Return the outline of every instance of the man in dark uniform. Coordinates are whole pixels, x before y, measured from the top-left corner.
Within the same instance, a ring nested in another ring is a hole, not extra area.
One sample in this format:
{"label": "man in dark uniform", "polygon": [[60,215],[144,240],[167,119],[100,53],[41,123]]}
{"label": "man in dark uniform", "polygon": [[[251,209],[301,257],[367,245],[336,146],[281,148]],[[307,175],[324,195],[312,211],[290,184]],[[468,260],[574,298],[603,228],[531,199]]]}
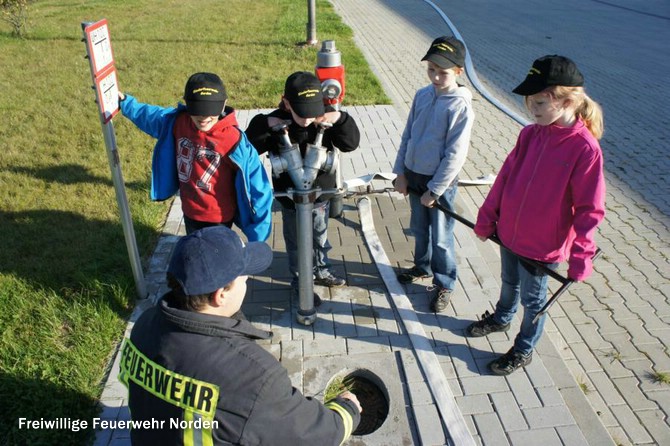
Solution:
{"label": "man in dark uniform", "polygon": [[259,330],[246,321],[230,318],[240,309],[245,295],[248,276],[265,270],[272,262],[272,250],[264,242],[251,242],[245,245],[235,232],[223,225],[198,230],[182,238],[177,244],[168,269],[168,282],[171,290],[163,296],[159,303],[142,314],[122,348],[119,379],[129,388],[129,406],[132,418],[131,439],[135,445],[227,445],[231,444],[260,445],[338,445],[348,438],[360,421],[360,406],[354,393],[345,392],[324,404],[303,395],[291,385],[287,372],[275,358],[253,341],[270,338],[271,333]]}

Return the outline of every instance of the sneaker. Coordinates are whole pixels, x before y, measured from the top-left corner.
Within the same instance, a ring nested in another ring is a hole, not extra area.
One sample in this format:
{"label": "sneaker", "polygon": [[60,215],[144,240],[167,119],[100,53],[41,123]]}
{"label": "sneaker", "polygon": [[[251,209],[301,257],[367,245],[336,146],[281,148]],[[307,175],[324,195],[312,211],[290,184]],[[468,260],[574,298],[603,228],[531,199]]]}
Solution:
{"label": "sneaker", "polygon": [[493,320],[493,315],[487,310],[482,316],[480,320],[469,325],[466,329],[467,335],[471,337],[482,337],[494,332],[504,332],[509,330],[511,324],[499,324]]}
{"label": "sneaker", "polygon": [[524,367],[532,362],[532,351],[529,355],[524,355],[519,352],[514,351],[514,347],[500,357],[488,364],[488,368],[495,374],[504,376],[510,374],[519,368]]}
{"label": "sneaker", "polygon": [[427,278],[431,278],[432,276],[419,268],[415,266],[399,274],[398,274],[397,278],[400,283],[407,284],[412,283],[418,280]]}
{"label": "sneaker", "polygon": [[346,279],[336,276],[329,272],[326,272],[324,276],[320,277],[314,277],[314,284],[323,286],[331,288],[334,287],[341,287],[346,285]]}
{"label": "sneaker", "polygon": [[437,293],[430,304],[431,310],[437,313],[443,312],[447,307],[451,296],[452,290],[444,288],[439,288]]}

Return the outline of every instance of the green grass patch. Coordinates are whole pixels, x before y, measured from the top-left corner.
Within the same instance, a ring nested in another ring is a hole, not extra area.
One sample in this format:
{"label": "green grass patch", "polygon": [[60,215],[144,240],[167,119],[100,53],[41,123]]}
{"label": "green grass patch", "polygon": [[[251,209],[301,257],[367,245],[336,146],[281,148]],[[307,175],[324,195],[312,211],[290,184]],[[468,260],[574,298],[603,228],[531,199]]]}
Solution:
{"label": "green grass patch", "polygon": [[[108,362],[123,332],[136,295],[98,116],[82,37],[81,22],[108,19],[120,88],[146,102],[169,106],[180,102],[186,78],[195,71],[214,71],[222,77],[230,94],[229,104],[238,109],[274,107],[278,103],[286,76],[296,70],[313,70],[319,48],[300,45],[306,38],[307,3],[290,0],[165,1],[131,0],[40,0],[30,3],[26,38],[13,38],[9,24],[0,23],[0,140],[3,144],[0,153],[0,234],[0,402],[0,444],[85,444],[92,439],[92,431],[73,432],[66,430],[18,430],[18,417],[51,420],[59,417],[92,421]],[[124,179],[140,254],[145,262],[151,254],[170,203],[152,203],[148,198],[152,140],[119,115],[114,121]],[[336,41],[347,71],[346,105],[390,104],[353,41],[352,31],[343,25],[326,0],[317,1],[317,37]]]}
{"label": "green grass patch", "polygon": [[334,377],[327,387],[324,394],[324,403],[334,399],[342,393],[346,391],[352,391],[353,386],[354,382],[350,376],[346,380],[344,376],[338,376]]}
{"label": "green grass patch", "polygon": [[591,389],[586,379],[583,376],[577,379],[580,388],[585,395],[588,395],[591,391]]}
{"label": "green grass patch", "polygon": [[648,376],[654,383],[663,384],[670,384],[670,373],[668,372],[659,371],[652,369],[652,371],[648,372]]}

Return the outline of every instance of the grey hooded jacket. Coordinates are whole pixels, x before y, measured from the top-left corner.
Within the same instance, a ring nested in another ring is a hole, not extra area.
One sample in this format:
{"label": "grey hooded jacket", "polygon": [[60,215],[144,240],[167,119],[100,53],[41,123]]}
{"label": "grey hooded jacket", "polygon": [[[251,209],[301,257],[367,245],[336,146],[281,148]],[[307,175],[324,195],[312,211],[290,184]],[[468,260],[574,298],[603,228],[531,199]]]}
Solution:
{"label": "grey hooded jacket", "polygon": [[[427,188],[436,195],[440,196],[457,180],[458,174],[466,160],[474,117],[472,106],[472,94],[466,87],[460,86],[450,93],[438,95],[432,84],[418,90],[413,101],[393,169],[393,173],[407,175],[410,187],[420,190]],[[425,184],[411,184],[416,181],[422,182]]]}

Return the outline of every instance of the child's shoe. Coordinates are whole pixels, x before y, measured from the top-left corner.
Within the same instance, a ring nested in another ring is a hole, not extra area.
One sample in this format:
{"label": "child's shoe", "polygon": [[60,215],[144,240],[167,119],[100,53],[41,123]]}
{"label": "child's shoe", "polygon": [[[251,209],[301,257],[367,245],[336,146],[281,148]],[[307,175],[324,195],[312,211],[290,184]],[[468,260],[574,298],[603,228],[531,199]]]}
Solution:
{"label": "child's shoe", "polygon": [[509,330],[511,324],[499,324],[493,320],[493,315],[487,310],[482,316],[481,320],[473,323],[466,328],[466,334],[471,337],[482,337],[494,332],[504,332]]}
{"label": "child's shoe", "polygon": [[431,278],[432,276],[419,268],[415,266],[399,274],[398,274],[397,278],[400,283],[407,284],[412,283],[418,280],[427,278]]}
{"label": "child's shoe", "polygon": [[444,311],[447,307],[451,296],[452,290],[444,288],[439,288],[437,294],[433,299],[430,306],[432,311],[439,313]]}
{"label": "child's shoe", "polygon": [[524,355],[511,348],[508,352],[488,364],[488,367],[493,374],[504,376],[510,374],[519,368],[524,367],[532,362],[532,351],[529,355]]}
{"label": "child's shoe", "polygon": [[314,284],[323,286],[331,288],[336,287],[341,287],[346,285],[346,280],[343,278],[334,275],[328,271],[320,277],[314,277]]}

